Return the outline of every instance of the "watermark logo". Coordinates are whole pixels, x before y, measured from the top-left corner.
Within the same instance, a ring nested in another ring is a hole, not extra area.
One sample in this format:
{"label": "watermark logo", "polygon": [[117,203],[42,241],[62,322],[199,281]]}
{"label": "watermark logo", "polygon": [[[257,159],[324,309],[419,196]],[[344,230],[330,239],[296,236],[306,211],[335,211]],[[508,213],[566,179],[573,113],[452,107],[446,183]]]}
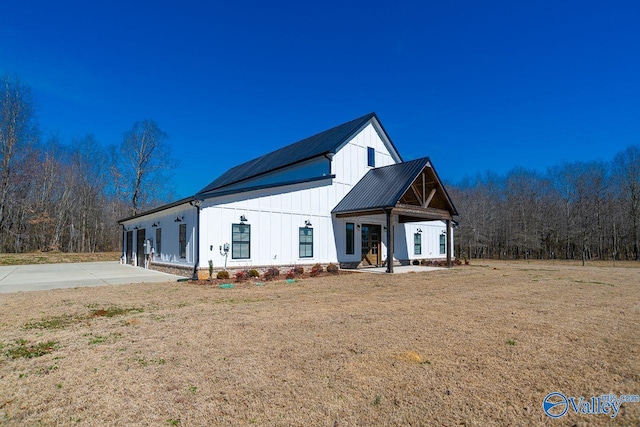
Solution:
{"label": "watermark logo", "polygon": [[562,393],[558,392],[554,392],[549,394],[544,398],[543,403],[543,410],[549,417],[554,418],[559,418],[565,415],[569,408],[569,404],[568,400]]}
{"label": "watermark logo", "polygon": [[608,415],[614,419],[618,414],[621,404],[627,402],[632,402],[636,403],[640,402],[640,396],[636,395],[621,395],[607,394],[599,396],[594,396],[589,399],[582,397],[568,397],[559,392],[551,392],[543,400],[542,406],[546,415],[552,418],[559,418],[565,415],[570,411],[576,414],[587,414],[598,415],[603,414]]}

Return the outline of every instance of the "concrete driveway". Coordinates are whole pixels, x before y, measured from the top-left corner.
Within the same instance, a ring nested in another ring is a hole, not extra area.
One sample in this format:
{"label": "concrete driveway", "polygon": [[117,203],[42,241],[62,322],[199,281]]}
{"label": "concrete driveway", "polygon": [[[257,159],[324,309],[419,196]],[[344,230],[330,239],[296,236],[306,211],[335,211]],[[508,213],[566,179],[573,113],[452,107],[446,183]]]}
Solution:
{"label": "concrete driveway", "polygon": [[0,293],[43,290],[50,289],[122,284],[175,281],[183,277],[126,265],[122,265],[116,262],[97,262],[29,265],[7,266],[0,266]]}

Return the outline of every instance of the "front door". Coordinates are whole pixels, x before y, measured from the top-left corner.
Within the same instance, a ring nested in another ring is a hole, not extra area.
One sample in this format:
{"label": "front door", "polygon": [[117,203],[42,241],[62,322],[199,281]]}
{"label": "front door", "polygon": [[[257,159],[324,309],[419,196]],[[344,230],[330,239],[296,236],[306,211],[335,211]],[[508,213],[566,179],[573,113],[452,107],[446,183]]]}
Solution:
{"label": "front door", "polygon": [[380,255],[381,249],[381,226],[377,225],[363,224],[361,233],[362,239],[362,266],[377,266],[381,265]]}
{"label": "front door", "polygon": [[137,260],[137,266],[144,267],[144,260],[145,254],[144,250],[145,236],[145,229],[141,229],[137,230],[137,254],[136,252]]}

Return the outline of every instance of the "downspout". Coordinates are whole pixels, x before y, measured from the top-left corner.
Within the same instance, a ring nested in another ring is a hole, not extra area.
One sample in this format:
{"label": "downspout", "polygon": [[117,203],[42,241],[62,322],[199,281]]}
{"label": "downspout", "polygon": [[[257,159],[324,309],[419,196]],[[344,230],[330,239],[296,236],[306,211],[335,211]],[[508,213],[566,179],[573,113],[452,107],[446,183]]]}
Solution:
{"label": "downspout", "polygon": [[200,208],[202,201],[200,200],[194,200],[189,203],[196,208],[196,223],[194,240],[196,241],[195,246],[196,251],[195,254],[195,260],[193,272],[191,280],[198,281],[198,272],[197,272],[199,264],[200,246],[200,233],[199,235],[200,229]]}

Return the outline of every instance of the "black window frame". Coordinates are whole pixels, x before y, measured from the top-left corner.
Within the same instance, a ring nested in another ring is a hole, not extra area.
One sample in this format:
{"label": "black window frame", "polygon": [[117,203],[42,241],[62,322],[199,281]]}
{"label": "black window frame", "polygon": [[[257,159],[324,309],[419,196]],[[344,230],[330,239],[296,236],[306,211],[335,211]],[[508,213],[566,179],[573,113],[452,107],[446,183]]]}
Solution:
{"label": "black window frame", "polygon": [[156,239],[155,256],[159,256],[161,253],[161,247],[162,229],[160,228],[156,228]]}
{"label": "black window frame", "polygon": [[186,259],[186,224],[180,224],[179,227],[179,258],[184,259]]}
{"label": "black window frame", "polygon": [[[313,250],[314,237],[313,228],[309,227],[299,227],[299,258],[314,258],[314,248]],[[310,241],[303,242],[303,231],[307,237],[309,231],[311,237]],[[305,253],[303,256],[303,248],[305,248],[304,253]],[[307,252],[310,247],[310,254]]]}
{"label": "black window frame", "polygon": [[351,255],[355,254],[355,223],[347,222],[345,228],[346,244],[345,251],[347,255]]}
{"label": "black window frame", "polygon": [[[232,255],[232,259],[251,259],[251,224],[246,224],[240,223],[238,224],[232,224],[232,250],[231,248]],[[241,255],[242,249],[246,244],[247,250],[247,256],[236,256],[236,249],[238,249],[239,255]],[[241,239],[244,234],[248,235],[248,240],[235,240],[238,235]],[[236,227],[243,227],[243,229],[238,229],[238,231],[235,231]]]}
{"label": "black window frame", "polygon": [[439,244],[440,244],[439,252],[441,255],[446,253],[446,235],[442,234],[440,236],[440,240]]}
{"label": "black window frame", "polygon": [[374,167],[375,169],[375,149],[372,147],[367,147],[367,165],[370,167]]}
{"label": "black window frame", "polygon": [[414,233],[414,255],[422,255],[422,250],[421,252],[422,246],[422,237],[421,233]]}

